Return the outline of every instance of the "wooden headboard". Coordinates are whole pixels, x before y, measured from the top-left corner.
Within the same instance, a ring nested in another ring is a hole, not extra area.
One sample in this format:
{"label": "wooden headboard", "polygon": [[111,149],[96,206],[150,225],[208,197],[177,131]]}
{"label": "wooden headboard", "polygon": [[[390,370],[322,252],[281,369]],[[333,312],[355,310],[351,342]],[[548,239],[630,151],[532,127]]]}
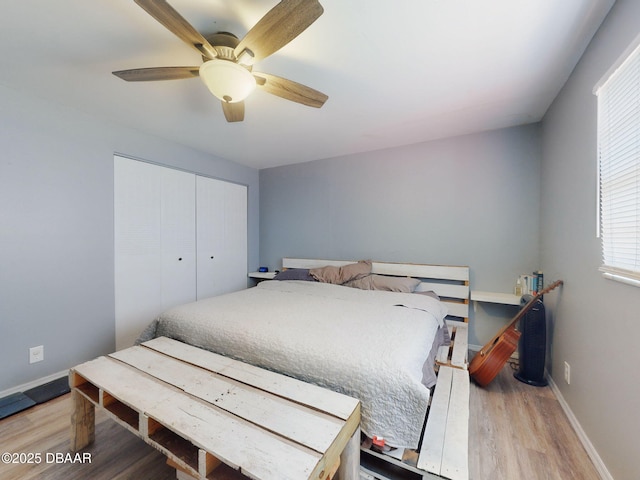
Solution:
{"label": "wooden headboard", "polygon": [[[434,291],[448,307],[449,313],[447,318],[451,318],[468,322],[469,310],[469,267],[465,266],[432,265],[420,264],[380,262],[374,261],[372,265],[372,273],[376,274],[403,277],[409,276],[420,279],[422,282],[415,291]],[[283,258],[282,265],[283,269],[298,268],[310,269],[326,266],[343,266],[356,261],[345,261],[309,259]]]}

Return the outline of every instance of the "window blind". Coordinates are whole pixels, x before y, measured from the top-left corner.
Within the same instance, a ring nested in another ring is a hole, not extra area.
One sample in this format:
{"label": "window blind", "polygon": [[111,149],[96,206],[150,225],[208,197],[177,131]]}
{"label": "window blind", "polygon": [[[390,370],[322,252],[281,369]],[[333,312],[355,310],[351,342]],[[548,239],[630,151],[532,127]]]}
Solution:
{"label": "window blind", "polygon": [[602,243],[603,265],[601,269],[608,277],[640,285],[640,46],[636,46],[631,52],[596,90],[598,102],[598,181],[599,203],[599,232]]}

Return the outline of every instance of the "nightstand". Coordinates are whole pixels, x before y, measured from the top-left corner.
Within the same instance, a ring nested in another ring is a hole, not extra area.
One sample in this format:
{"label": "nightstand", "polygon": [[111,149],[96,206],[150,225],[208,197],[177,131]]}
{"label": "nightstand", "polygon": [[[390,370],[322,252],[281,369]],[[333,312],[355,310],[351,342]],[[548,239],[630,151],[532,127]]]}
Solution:
{"label": "nightstand", "polygon": [[276,272],[250,272],[247,276],[258,281],[266,280],[270,280],[274,278],[276,274]]}

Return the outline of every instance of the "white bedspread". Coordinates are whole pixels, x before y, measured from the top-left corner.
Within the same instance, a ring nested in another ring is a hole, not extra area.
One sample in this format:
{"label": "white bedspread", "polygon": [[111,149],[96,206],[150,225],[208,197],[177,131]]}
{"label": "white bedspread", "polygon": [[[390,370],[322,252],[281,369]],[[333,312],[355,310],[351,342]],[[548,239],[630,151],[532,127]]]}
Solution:
{"label": "white bedspread", "polygon": [[146,340],[155,336],[166,336],[340,392],[360,399],[362,404],[362,430],[368,435],[384,436],[389,444],[400,447],[417,448],[429,398],[429,389],[422,384],[422,367],[431,348],[436,331],[446,313],[446,307],[438,301],[423,295],[362,290],[322,283],[294,281],[269,281],[260,283],[257,287],[176,307],[162,314],[140,338]]}

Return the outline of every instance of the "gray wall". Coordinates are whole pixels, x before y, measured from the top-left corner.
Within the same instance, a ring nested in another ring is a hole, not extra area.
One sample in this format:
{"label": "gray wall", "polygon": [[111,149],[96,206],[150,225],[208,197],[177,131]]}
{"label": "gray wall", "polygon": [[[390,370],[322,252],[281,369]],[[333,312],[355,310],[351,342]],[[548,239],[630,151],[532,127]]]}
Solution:
{"label": "gray wall", "polygon": [[[637,340],[640,335],[640,289],[604,279],[598,271],[601,261],[600,243],[596,236],[596,98],[592,92],[594,86],[639,33],[640,3],[636,0],[618,0],[570,78],[543,121],[542,212],[541,256],[543,268],[564,280],[565,284],[550,318],[553,328],[552,375],[562,394],[614,478],[622,480],[640,478],[637,437],[640,430],[640,385],[637,380],[640,357]],[[571,385],[565,385],[563,378],[563,364],[566,360],[571,366]]]}
{"label": "gray wall", "polygon": [[[471,269],[471,284],[474,289],[507,292],[513,291],[517,275],[538,269],[540,165],[540,142],[538,125],[531,125],[391,149],[262,170],[260,174],[260,263],[273,269],[280,266],[282,257],[345,259],[370,258],[383,261],[468,265]],[[471,343],[484,344],[513,313],[512,307],[479,304],[472,324]]]}
{"label": "gray wall", "polygon": [[[0,248],[0,392],[55,373],[114,349],[115,341],[114,306],[113,201],[113,156],[115,152],[249,185],[249,267],[254,270],[258,264],[258,171],[101,121],[80,112],[42,101],[0,86]],[[44,345],[44,362],[29,365],[28,347]]]}

